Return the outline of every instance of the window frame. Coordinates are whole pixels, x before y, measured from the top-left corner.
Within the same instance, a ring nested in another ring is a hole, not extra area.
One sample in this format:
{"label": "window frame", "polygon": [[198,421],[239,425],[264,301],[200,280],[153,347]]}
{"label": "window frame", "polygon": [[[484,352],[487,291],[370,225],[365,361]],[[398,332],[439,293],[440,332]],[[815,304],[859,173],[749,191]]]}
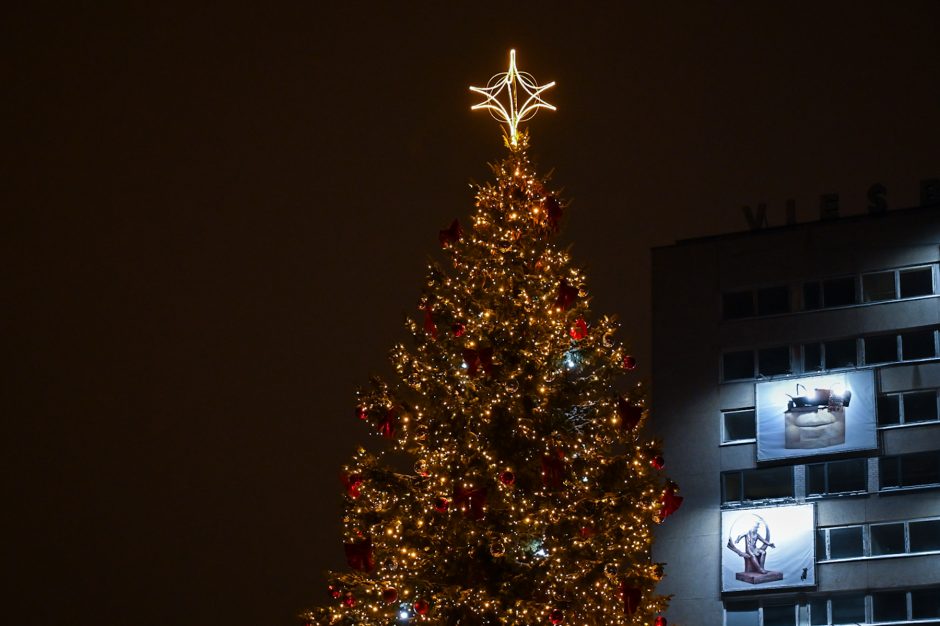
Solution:
{"label": "window frame", "polygon": [[[868,468],[867,457],[854,457],[854,458],[825,461],[814,463],[807,463],[805,467],[806,476],[805,479],[805,496],[807,500],[814,500],[828,498],[846,497],[864,495],[868,495]],[[855,463],[860,462],[864,472],[863,481],[864,485],[863,488],[849,491],[832,491],[830,488],[830,468],[837,464]],[[823,467],[823,480],[825,489],[822,493],[811,492],[809,484],[809,472],[811,466],[819,466]]]}
{"label": "window frame", "polygon": [[[756,407],[743,407],[741,408],[720,410],[720,434],[721,440],[720,445],[732,445],[748,443],[756,443]],[[727,433],[726,418],[732,414],[740,414],[748,412],[752,413],[755,436],[750,438],[736,439],[728,438]]]}
{"label": "window frame", "polygon": [[[788,466],[784,465],[767,468],[750,468],[724,471],[720,473],[720,495],[722,508],[735,508],[741,505],[760,502],[772,502],[776,503],[787,502],[795,500],[796,495],[794,466]],[[745,499],[746,491],[745,474],[781,469],[789,470],[789,477],[790,495],[779,496],[757,499]],[[739,483],[737,499],[727,499],[725,484],[726,476],[737,474]]]}
{"label": "window frame", "polygon": [[[929,450],[923,451],[893,455],[884,455],[879,457],[878,470],[878,493],[884,493],[903,492],[903,491],[940,488],[940,470],[939,468],[935,481],[927,483],[918,483],[907,485],[905,483],[903,473],[903,459],[907,459],[919,455],[934,455],[937,459],[938,466],[940,463],[940,450]],[[888,462],[895,462],[898,476],[899,486],[883,486],[883,466]]]}
{"label": "window frame", "polygon": [[[880,411],[878,414],[878,428],[883,429],[922,425],[935,423],[940,420],[940,388],[928,387],[930,388],[912,389],[902,391],[879,393],[876,398],[876,407],[881,398],[897,398],[898,408],[898,421],[886,424],[880,424]],[[932,419],[920,419],[913,421],[908,421],[905,396],[917,394],[925,394],[933,392],[935,403],[935,415],[937,416]]]}

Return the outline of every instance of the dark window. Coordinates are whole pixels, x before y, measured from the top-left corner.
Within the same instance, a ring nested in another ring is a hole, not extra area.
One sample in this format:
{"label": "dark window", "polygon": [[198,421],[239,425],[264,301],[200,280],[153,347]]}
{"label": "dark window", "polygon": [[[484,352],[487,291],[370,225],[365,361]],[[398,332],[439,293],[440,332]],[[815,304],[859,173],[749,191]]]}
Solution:
{"label": "dark window", "polygon": [[929,588],[927,589],[915,590],[911,591],[912,619],[919,619],[940,617],[940,588]]}
{"label": "dark window", "polygon": [[816,560],[820,561],[828,559],[826,545],[826,529],[817,529],[816,534]]}
{"label": "dark window", "polygon": [[825,368],[832,369],[846,367],[853,367],[856,363],[856,339],[846,339],[844,340],[832,341],[824,343],[825,351]]}
{"label": "dark window", "polygon": [[867,484],[867,464],[866,459],[852,459],[848,460],[807,465],[807,495],[820,495],[864,491]]}
{"label": "dark window", "polygon": [[904,523],[893,524],[871,525],[871,552],[872,556],[891,554],[899,554],[905,552],[904,538]]}
{"label": "dark window", "polygon": [[902,298],[914,297],[918,296],[929,295],[933,293],[932,274],[931,267],[900,271],[900,292]]}
{"label": "dark window", "polygon": [[796,616],[795,605],[765,606],[763,612],[763,626],[794,626],[796,622]]}
{"label": "dark window", "polygon": [[914,392],[903,394],[904,420],[905,423],[938,420],[938,415],[937,394],[935,390],[926,392]]}
{"label": "dark window", "polygon": [[919,522],[909,522],[910,546],[911,552],[919,552],[940,550],[940,520],[930,520]]}
{"label": "dark window", "polygon": [[790,364],[790,354],[788,345],[779,347],[758,350],[758,373],[766,376],[770,376],[790,373],[791,369]]}
{"label": "dark window", "polygon": [[901,487],[901,480],[899,468],[900,462],[898,457],[881,457],[879,460],[879,485],[880,489],[893,488]]}
{"label": "dark window", "polygon": [[895,299],[896,298],[895,285],[895,274],[893,271],[863,275],[862,280],[863,302],[872,302]]}
{"label": "dark window", "polygon": [[722,503],[740,501],[742,500],[742,478],[740,470],[732,472],[727,472],[722,474]]}
{"label": "dark window", "polygon": [[723,376],[724,380],[730,380],[754,378],[754,356],[752,351],[737,351],[723,354]]}
{"label": "dark window", "polygon": [[881,592],[872,594],[872,608],[874,621],[878,622],[882,621],[907,620],[907,611],[906,592],[900,591],[894,592]]}
{"label": "dark window", "polygon": [[832,620],[832,624],[853,624],[865,622],[865,600],[864,595],[850,595],[848,596],[838,596],[831,598]]}
{"label": "dark window", "polygon": [[753,316],[754,312],[753,296],[751,291],[728,293],[723,294],[723,307],[724,319],[738,319]]}
{"label": "dark window", "polygon": [[822,359],[821,344],[817,343],[811,344],[803,344],[803,372],[810,372],[817,371],[822,369]]}
{"label": "dark window", "polygon": [[820,285],[818,282],[810,282],[803,285],[803,306],[804,310],[813,310],[821,308]]}
{"label": "dark window", "polygon": [[828,602],[824,599],[813,599],[809,601],[810,610],[811,626],[825,626],[829,624],[828,617]]}
{"label": "dark window", "polygon": [[794,493],[791,467],[772,468],[743,471],[743,491],[745,500],[758,500],[774,498],[793,497]]}
{"label": "dark window", "polygon": [[878,413],[878,421],[879,425],[887,425],[900,423],[900,396],[896,395],[883,395],[878,397],[877,401]]}
{"label": "dark window", "polygon": [[823,302],[825,307],[831,307],[851,305],[856,303],[855,282],[855,277],[847,277],[849,278],[832,279],[823,281]]}
{"label": "dark window", "polygon": [[897,342],[896,335],[878,335],[864,338],[865,356],[865,361],[867,364],[897,361],[898,359]]}
{"label": "dark window", "polygon": [[759,626],[759,614],[757,602],[728,602],[726,605],[726,626]]}
{"label": "dark window", "polygon": [[755,439],[756,435],[755,427],[756,423],[755,418],[755,412],[752,408],[747,410],[729,411],[723,413],[723,421],[724,425],[723,434],[723,442],[727,442],[739,440],[750,440]]}
{"label": "dark window", "polygon": [[902,351],[903,359],[906,360],[926,358],[931,358],[935,356],[934,339],[934,334],[933,330],[927,330],[901,334]]}
{"label": "dark window", "polygon": [[844,558],[859,557],[863,556],[862,526],[854,526],[854,527],[834,528],[829,530],[830,558],[835,559]]}
{"label": "dark window", "polygon": [[789,289],[786,285],[777,287],[765,288],[757,290],[757,307],[758,315],[767,315],[787,313],[790,309],[789,302]]}
{"label": "dark window", "polygon": [[940,452],[933,451],[896,456],[880,457],[880,483],[881,489],[935,484],[940,482]]}

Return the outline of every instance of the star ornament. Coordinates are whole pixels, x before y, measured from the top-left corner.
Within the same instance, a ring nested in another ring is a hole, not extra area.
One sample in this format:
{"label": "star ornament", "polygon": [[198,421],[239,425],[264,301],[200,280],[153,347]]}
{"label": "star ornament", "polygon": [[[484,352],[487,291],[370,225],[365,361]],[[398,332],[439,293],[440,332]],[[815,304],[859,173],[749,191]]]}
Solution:
{"label": "star ornament", "polygon": [[[490,79],[486,87],[477,87],[471,86],[470,90],[485,97],[484,101],[472,106],[471,110],[488,109],[494,118],[508,125],[510,141],[514,147],[517,143],[519,124],[532,118],[540,107],[555,111],[556,107],[544,101],[540,94],[555,85],[554,81],[541,86],[536,83],[534,77],[526,72],[521,72],[516,68],[515,50],[510,50],[509,71],[497,74]],[[520,90],[524,100],[520,103]],[[504,104],[504,100],[508,100],[508,107]]]}

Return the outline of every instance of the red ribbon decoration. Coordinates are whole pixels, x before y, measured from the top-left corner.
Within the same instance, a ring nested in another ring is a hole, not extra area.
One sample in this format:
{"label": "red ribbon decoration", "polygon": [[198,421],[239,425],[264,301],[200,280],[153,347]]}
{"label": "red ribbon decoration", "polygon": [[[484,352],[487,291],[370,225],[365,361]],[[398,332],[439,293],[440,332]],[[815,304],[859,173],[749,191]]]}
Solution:
{"label": "red ribbon decoration", "polygon": [[633,615],[639,607],[641,596],[641,590],[636,587],[628,586],[621,580],[618,590],[620,592],[623,602],[625,615]]}
{"label": "red ribbon decoration", "polygon": [[424,329],[432,338],[436,339],[438,332],[437,327],[434,321],[432,313],[430,307],[425,309],[424,320]]}
{"label": "red ribbon decoration", "polygon": [[586,323],[583,318],[579,317],[575,322],[574,326],[570,330],[570,335],[574,340],[579,341],[587,337],[588,331]]}
{"label": "red ribbon decoration", "polygon": [[360,495],[359,487],[363,484],[364,480],[360,474],[353,474],[343,473],[341,479],[347,491],[347,495],[354,499],[358,498]]}
{"label": "red ribbon decoration", "polygon": [[492,348],[482,348],[478,350],[468,348],[463,350],[463,357],[467,367],[467,372],[471,377],[476,376],[481,367],[486,374],[491,374],[493,370]]}
{"label": "red ribbon decoration", "polygon": [[567,310],[573,304],[578,300],[578,289],[575,287],[568,284],[567,280],[563,279],[562,280],[558,287],[558,291],[556,299],[555,306],[563,310]]}
{"label": "red ribbon decoration", "polygon": [[661,497],[660,501],[661,507],[658,516],[661,524],[669,515],[674,513],[680,506],[684,498],[680,496],[675,495],[675,487],[673,484],[669,484]]}
{"label": "red ribbon decoration", "polygon": [[377,427],[379,432],[386,438],[393,438],[395,434],[397,425],[398,417],[396,411],[393,409],[388,409],[378,423]]}
{"label": "red ribbon decoration", "polygon": [[371,572],[375,567],[373,549],[371,538],[367,538],[362,540],[351,543],[344,543],[344,549],[347,562],[349,566],[353,569],[367,573]]}
{"label": "red ribbon decoration", "polygon": [[476,487],[478,488],[455,486],[454,488],[453,501],[454,505],[462,510],[465,516],[470,519],[476,521],[482,520],[485,514],[487,491],[487,487]]}
{"label": "red ribbon decoration", "polygon": [[463,234],[463,231],[459,223],[458,219],[454,219],[449,228],[439,231],[439,242],[442,247],[447,247],[448,245],[452,245],[461,239]]}
{"label": "red ribbon decoration", "polygon": [[542,203],[549,225],[553,232],[558,232],[560,223],[563,213],[563,209],[558,199],[553,196],[548,196]]}
{"label": "red ribbon decoration", "polygon": [[638,424],[642,417],[642,407],[632,403],[623,397],[619,397],[617,403],[617,410],[621,425],[621,430],[626,431],[633,430]]}
{"label": "red ribbon decoration", "polygon": [[557,449],[551,454],[547,454],[542,457],[541,464],[541,476],[543,485],[552,489],[560,489],[563,484],[565,476],[565,456],[563,450]]}

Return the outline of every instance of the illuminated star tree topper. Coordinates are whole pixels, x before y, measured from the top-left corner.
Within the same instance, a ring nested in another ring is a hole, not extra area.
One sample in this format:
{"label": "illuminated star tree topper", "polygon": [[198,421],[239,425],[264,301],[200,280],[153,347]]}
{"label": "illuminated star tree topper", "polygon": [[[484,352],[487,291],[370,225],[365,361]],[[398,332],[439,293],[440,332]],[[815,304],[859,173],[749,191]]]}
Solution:
{"label": "illuminated star tree topper", "polygon": [[[470,86],[470,90],[482,95],[487,99],[473,106],[471,110],[488,109],[494,118],[508,125],[510,143],[515,147],[518,142],[518,124],[532,118],[540,107],[556,111],[556,107],[544,101],[541,96],[542,92],[554,86],[554,81],[541,86],[537,84],[533,76],[526,72],[520,72],[516,66],[514,48],[510,53],[509,71],[494,75],[489,81],[486,87],[478,87]],[[504,90],[508,95],[508,109],[501,100]],[[520,87],[526,99],[520,104],[519,91]]]}

